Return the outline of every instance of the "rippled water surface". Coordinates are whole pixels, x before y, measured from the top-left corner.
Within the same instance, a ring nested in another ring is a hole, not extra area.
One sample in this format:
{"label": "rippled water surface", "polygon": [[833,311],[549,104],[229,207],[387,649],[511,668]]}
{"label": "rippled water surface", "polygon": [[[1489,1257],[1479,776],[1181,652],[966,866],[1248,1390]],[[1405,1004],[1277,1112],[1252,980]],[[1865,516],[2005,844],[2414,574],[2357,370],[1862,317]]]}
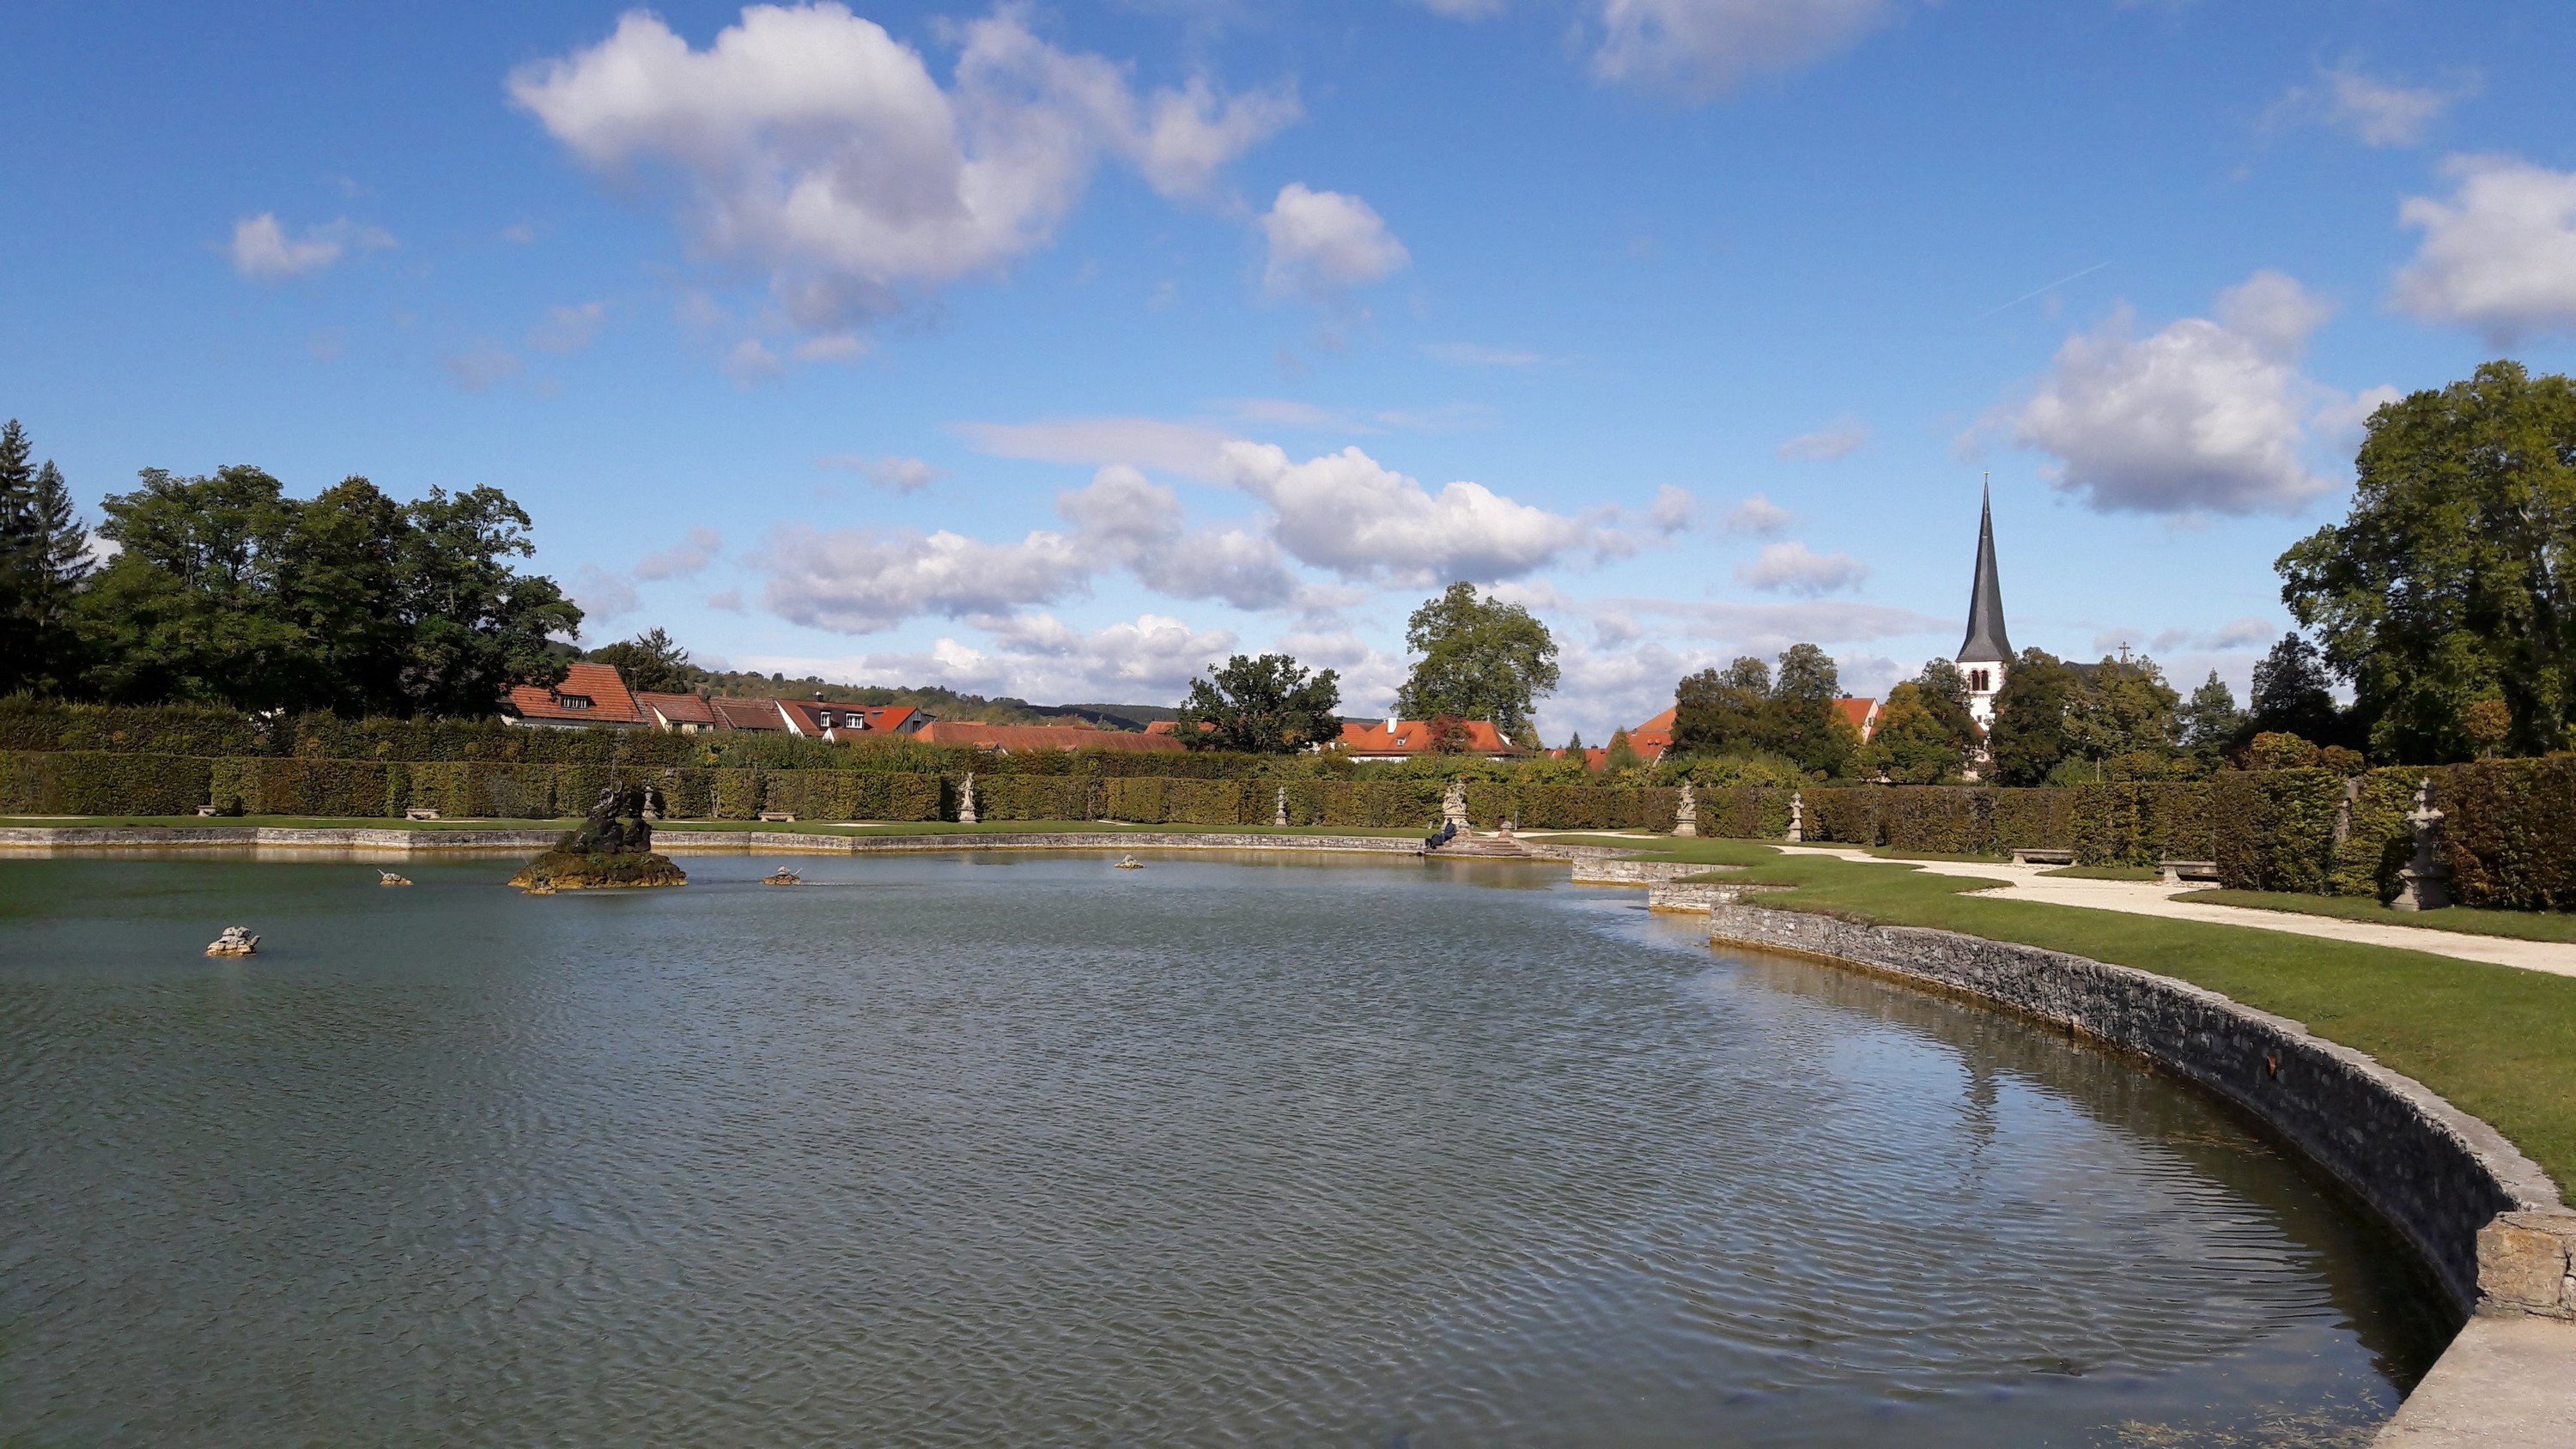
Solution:
{"label": "rippled water surface", "polygon": [[[692,857],[685,890],[536,900],[502,889],[509,862],[408,864],[414,889],[382,890],[362,863],[145,860],[0,860],[0,1440],[29,1443],[1142,1444],[1544,1445],[2356,1442],[2438,1350],[2447,1325],[2391,1240],[2224,1114],[2174,1084],[2004,1019],[1825,968],[1709,953],[1696,925],[1534,867],[1169,859],[1120,873],[1099,856],[804,861],[808,888],[756,886],[774,860]],[[268,936],[262,956],[222,963],[197,951],[234,921]]]}

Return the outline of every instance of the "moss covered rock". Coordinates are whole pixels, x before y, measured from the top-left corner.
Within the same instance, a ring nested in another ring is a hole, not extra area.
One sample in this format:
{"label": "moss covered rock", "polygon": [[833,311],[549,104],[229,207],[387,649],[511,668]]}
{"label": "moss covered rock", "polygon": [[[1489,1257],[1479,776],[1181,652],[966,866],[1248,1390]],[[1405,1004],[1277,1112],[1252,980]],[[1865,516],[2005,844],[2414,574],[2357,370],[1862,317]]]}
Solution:
{"label": "moss covered rock", "polygon": [[669,858],[657,853],[586,853],[556,849],[537,857],[509,881],[512,886],[532,890],[612,889],[684,885],[688,877]]}

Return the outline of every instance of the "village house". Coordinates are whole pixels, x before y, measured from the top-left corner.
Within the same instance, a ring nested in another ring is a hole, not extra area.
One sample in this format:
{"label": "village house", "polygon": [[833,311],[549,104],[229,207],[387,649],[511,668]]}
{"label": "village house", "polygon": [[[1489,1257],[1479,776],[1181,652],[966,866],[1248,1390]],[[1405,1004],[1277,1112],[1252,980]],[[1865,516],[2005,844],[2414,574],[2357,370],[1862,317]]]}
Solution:
{"label": "village house", "polygon": [[506,724],[537,728],[648,728],[655,727],[615,669],[605,664],[576,662],[569,665],[564,679],[551,687],[520,685],[509,690],[502,717]]}
{"label": "village house", "polygon": [[[1338,744],[1353,760],[1399,760],[1445,752],[1431,721],[1392,719],[1344,722]],[[1504,761],[1517,759],[1529,753],[1502,736],[1491,722],[1478,720],[1457,722],[1458,736],[1447,742],[1446,753],[1477,756],[1490,760]]]}
{"label": "village house", "polygon": [[714,730],[718,727],[715,715],[707,699],[694,693],[673,693],[638,691],[636,697],[651,722],[662,731],[692,734]]}
{"label": "village house", "polygon": [[918,733],[932,722],[932,716],[911,706],[872,706],[830,701],[818,695],[812,702],[773,700],[790,734],[833,741],[867,738],[898,738]]}

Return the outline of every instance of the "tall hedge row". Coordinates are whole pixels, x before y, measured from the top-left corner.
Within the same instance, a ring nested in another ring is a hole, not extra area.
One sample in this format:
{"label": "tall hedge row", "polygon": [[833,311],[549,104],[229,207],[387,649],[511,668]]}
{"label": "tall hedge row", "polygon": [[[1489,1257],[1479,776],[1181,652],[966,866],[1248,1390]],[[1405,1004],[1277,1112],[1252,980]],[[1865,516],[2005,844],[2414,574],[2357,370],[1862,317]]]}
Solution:
{"label": "tall hedge row", "polygon": [[25,815],[107,816],[192,814],[208,800],[213,761],[203,758],[85,750],[21,751],[0,752],[0,811]]}
{"label": "tall hedge row", "polygon": [[2442,836],[2454,899],[2464,905],[2519,909],[2576,910],[2576,755],[2460,764],[2433,771],[2395,770],[2377,772],[2396,778],[2392,783],[2410,793],[2416,779],[2428,774],[2434,779],[2435,805],[2446,813]]}

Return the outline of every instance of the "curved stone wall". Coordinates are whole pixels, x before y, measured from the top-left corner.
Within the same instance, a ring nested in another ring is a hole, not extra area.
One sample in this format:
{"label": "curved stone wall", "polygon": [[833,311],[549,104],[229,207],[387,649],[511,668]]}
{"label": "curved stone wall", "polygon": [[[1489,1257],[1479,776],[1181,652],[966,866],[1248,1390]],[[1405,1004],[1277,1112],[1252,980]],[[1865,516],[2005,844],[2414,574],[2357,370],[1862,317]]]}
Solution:
{"label": "curved stone wall", "polygon": [[2313,1036],[2300,1025],[2181,981],[2054,951],[1929,929],[1861,924],[1813,914],[1718,902],[1711,907],[1711,940],[1832,960],[1984,1000],[2140,1054],[2244,1107],[2348,1186],[2413,1241],[2462,1314],[2480,1306],[2481,1235],[2503,1214],[2535,1214],[2565,1224],[2558,1190],[2545,1173],[2487,1124],[2363,1053]]}

